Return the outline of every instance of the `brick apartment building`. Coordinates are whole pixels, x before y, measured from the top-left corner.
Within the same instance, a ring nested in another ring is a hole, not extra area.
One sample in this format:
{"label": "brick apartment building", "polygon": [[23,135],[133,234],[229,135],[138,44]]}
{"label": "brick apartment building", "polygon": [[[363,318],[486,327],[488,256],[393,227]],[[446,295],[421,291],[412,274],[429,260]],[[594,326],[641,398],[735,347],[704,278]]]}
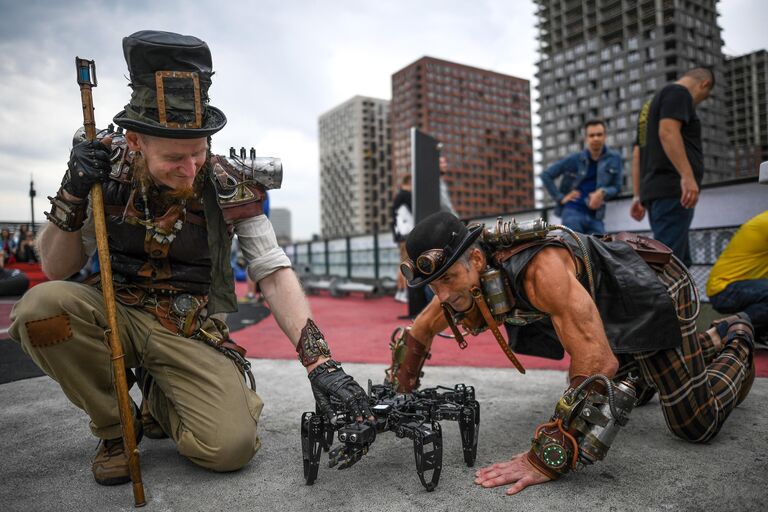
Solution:
{"label": "brick apartment building", "polygon": [[527,80],[430,57],[423,57],[392,75],[392,101],[390,107],[392,138],[392,190],[396,190],[401,177],[411,171],[411,152],[410,129],[415,127],[444,143],[441,154],[448,162],[447,182],[455,209],[462,219],[533,208],[533,156],[531,126],[530,84]]}

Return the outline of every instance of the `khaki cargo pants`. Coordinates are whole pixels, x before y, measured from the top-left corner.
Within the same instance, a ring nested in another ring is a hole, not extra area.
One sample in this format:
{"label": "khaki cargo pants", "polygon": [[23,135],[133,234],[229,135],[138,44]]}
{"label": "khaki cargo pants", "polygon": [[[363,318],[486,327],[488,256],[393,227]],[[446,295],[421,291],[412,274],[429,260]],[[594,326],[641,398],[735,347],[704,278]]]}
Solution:
{"label": "khaki cargo pants", "polygon": [[[176,444],[179,453],[201,466],[218,471],[236,470],[248,463],[260,446],[256,425],[264,403],[259,396],[249,388],[233,362],[222,354],[201,341],[174,335],[162,326],[152,314],[142,309],[117,304],[117,317],[127,367],[143,366],[155,379],[148,399],[150,412]],[[90,286],[72,282],[54,281],[38,285],[28,291],[12,310],[10,334],[43,371],[58,382],[68,399],[89,414],[91,430],[100,439],[120,438],[121,432],[109,347],[104,335],[107,325],[101,292]],[[209,332],[217,332],[210,319],[203,327]]]}

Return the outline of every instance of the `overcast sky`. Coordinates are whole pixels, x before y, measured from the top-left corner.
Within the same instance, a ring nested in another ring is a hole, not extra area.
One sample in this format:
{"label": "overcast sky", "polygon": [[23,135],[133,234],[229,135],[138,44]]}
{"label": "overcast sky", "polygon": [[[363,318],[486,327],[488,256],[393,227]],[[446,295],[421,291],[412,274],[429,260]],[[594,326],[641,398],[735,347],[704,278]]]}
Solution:
{"label": "overcast sky", "polygon": [[[41,1],[0,0],[0,221],[30,220],[29,181],[33,175],[38,195],[35,202],[35,219],[41,221],[48,206],[46,196],[55,194],[65,167],[73,133],[82,122],[79,90],[75,80],[74,56],[96,60],[98,85],[94,92],[97,126],[103,129],[130,98],[120,39],[142,29],[160,29],[194,35],[206,41],[212,50],[215,74],[210,92],[211,103],[226,112],[229,125],[213,138],[213,151],[225,154],[230,146],[255,146],[259,155],[283,158],[285,173],[282,189],[271,193],[272,207],[288,207],[293,215],[293,236],[301,241],[320,231],[317,132],[317,116],[357,94],[391,99],[391,74],[425,55],[436,57],[533,80],[537,51],[534,6],[531,0],[445,0],[255,1],[133,0],[129,2],[88,0]],[[739,54],[768,47],[765,23],[767,9],[763,0],[724,0],[719,7],[726,54]]]}

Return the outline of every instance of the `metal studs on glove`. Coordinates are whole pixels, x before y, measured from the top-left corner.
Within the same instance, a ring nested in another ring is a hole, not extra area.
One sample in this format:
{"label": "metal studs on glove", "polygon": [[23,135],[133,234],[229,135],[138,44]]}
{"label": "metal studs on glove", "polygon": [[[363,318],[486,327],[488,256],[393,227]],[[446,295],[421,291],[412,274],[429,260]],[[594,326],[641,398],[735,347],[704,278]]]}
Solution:
{"label": "metal studs on glove", "polygon": [[[85,141],[75,145],[71,150],[67,173],[62,181],[62,189],[75,197],[83,199],[87,197],[94,183],[100,182],[106,179],[111,172],[110,151],[109,147],[100,141]],[[111,138],[105,141],[111,144]]]}
{"label": "metal studs on glove", "polygon": [[335,414],[330,400],[336,400],[341,403],[352,418],[365,418],[373,416],[366,393],[363,389],[350,375],[346,374],[341,366],[337,361],[331,359],[319,365],[308,374],[319,413],[329,418]]}

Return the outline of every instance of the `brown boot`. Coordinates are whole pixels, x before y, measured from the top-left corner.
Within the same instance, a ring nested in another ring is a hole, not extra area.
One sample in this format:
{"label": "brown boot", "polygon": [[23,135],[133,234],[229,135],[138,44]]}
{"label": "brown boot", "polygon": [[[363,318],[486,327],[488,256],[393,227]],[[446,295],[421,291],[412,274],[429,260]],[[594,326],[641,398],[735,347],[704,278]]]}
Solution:
{"label": "brown boot", "polygon": [[749,366],[744,380],[738,394],[736,405],[738,406],[747,396],[751,388],[755,378],[756,370],[754,359],[754,328],[747,314],[741,311],[735,315],[719,320],[715,320],[713,323],[724,343],[724,347],[734,340],[738,339],[747,344]]}
{"label": "brown boot", "polygon": [[92,462],[92,471],[96,482],[102,485],[117,485],[126,483],[130,481],[128,461],[125,452],[122,437],[117,439],[105,440],[100,441],[97,452]]}

